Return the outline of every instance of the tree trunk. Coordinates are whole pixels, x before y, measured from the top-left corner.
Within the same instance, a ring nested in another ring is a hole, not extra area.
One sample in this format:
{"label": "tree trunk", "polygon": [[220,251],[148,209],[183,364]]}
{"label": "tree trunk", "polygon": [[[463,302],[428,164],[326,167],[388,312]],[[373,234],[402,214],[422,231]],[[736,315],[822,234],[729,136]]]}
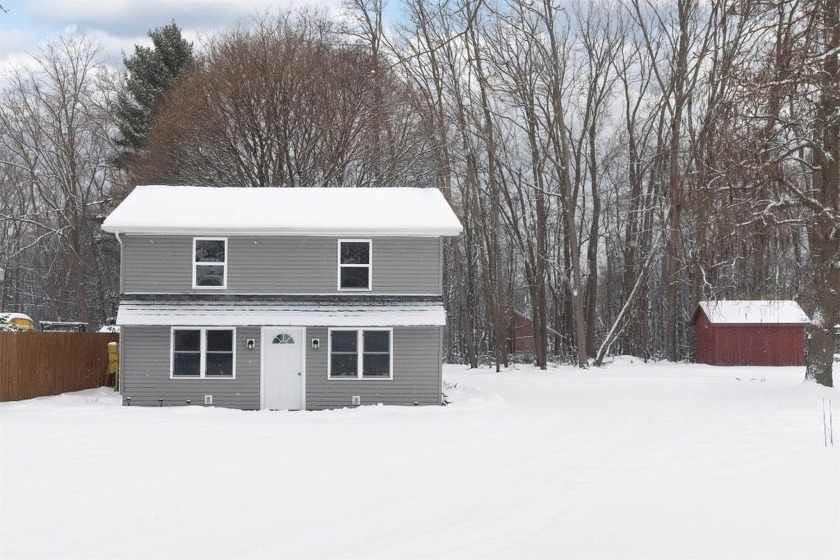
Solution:
{"label": "tree trunk", "polygon": [[820,385],[833,386],[833,368],[832,357],[835,343],[833,331],[834,324],[840,324],[840,117],[840,54],[840,0],[823,0],[815,4],[823,9],[814,11],[823,21],[826,43],[819,85],[820,93],[815,125],[815,150],[817,166],[813,173],[814,185],[822,211],[815,215],[809,229],[809,239],[812,252],[814,306],[807,344],[808,358],[807,375],[814,378]]}

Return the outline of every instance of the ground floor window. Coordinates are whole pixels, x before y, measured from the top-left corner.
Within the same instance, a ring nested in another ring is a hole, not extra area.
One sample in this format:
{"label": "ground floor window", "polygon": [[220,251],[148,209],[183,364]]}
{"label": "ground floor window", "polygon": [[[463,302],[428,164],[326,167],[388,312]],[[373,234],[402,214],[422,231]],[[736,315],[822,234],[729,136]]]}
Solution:
{"label": "ground floor window", "polygon": [[235,378],[235,330],[231,328],[172,328],[171,355],[171,378]]}
{"label": "ground floor window", "polygon": [[392,329],[336,329],[329,329],[329,352],[328,375],[329,379],[392,379]]}

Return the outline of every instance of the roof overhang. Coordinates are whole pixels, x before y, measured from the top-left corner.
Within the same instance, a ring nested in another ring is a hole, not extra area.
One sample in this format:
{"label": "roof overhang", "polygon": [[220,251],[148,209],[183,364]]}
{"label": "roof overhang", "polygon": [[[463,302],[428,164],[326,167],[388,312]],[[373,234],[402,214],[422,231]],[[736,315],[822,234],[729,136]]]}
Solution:
{"label": "roof overhang", "polygon": [[462,228],[417,229],[405,228],[384,228],[380,229],[372,228],[357,229],[337,228],[308,229],[302,228],[293,229],[275,228],[208,228],[186,227],[116,227],[102,226],[103,231],[118,235],[174,235],[207,236],[325,236],[369,237],[382,236],[407,237],[448,237],[460,235]]}
{"label": "roof overhang", "polygon": [[123,326],[251,326],[273,325],[284,326],[377,327],[408,326],[445,326],[446,314],[443,305],[380,305],[338,306],[241,303],[235,304],[228,303],[214,304],[210,303],[172,304],[153,302],[126,302],[119,306],[116,324]]}

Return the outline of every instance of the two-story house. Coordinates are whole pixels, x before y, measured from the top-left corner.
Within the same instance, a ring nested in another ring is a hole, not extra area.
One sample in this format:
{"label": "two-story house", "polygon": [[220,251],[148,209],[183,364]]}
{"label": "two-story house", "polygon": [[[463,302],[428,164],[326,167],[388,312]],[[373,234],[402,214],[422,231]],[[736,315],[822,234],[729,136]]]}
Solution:
{"label": "two-story house", "polygon": [[260,189],[171,186],[139,186],[105,219],[102,229],[115,235],[121,246],[121,301],[116,322],[121,326],[121,391],[124,404],[150,406],[204,404],[244,409],[317,409],[369,404],[441,404],[442,329],[445,324],[442,290],[443,236],[457,236],[463,228],[441,193],[435,189],[383,188],[378,189],[264,188]]}

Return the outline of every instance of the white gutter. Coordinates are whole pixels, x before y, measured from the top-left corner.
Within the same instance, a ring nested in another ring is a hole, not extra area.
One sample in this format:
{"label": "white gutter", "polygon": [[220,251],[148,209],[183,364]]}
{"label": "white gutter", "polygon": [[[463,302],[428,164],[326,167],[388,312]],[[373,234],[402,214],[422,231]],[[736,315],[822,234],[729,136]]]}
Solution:
{"label": "white gutter", "polygon": [[124,294],[124,273],[123,275],[124,267],[124,249],[122,240],[121,240],[119,232],[115,230],[114,233],[120,247],[120,271],[119,269],[120,279],[119,284],[120,294]]}
{"label": "white gutter", "polygon": [[[449,227],[420,229],[396,228],[320,229],[264,228],[225,228],[159,227],[126,226],[119,230],[122,234],[143,235],[221,235],[264,236],[378,236],[423,237],[458,236],[463,231],[462,227]],[[102,230],[117,234],[117,230],[104,225]]]}

